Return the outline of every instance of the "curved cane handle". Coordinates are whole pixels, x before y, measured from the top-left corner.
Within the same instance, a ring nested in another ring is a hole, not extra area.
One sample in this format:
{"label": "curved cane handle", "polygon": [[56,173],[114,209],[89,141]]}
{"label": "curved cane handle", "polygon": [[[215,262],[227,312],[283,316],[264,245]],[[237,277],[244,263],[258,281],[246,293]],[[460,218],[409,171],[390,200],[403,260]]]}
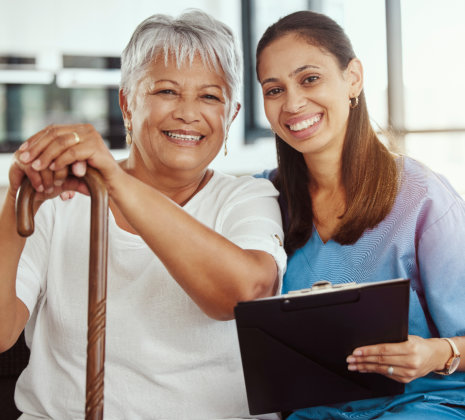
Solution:
{"label": "curved cane handle", "polygon": [[[90,254],[89,261],[89,285],[87,363],[86,392],[86,420],[103,420],[103,400],[104,378],[106,305],[107,263],[108,235],[108,194],[102,178],[98,171],[88,166],[87,172],[83,179],[89,189],[91,198]],[[20,188],[16,205],[17,230],[21,236],[30,236],[34,231],[33,208],[33,200],[35,191],[26,177]]]}
{"label": "curved cane handle", "polygon": [[21,186],[18,193],[16,204],[16,212],[17,230],[20,235],[24,237],[30,236],[34,232],[33,200],[35,192],[28,178],[26,176],[22,182]]}

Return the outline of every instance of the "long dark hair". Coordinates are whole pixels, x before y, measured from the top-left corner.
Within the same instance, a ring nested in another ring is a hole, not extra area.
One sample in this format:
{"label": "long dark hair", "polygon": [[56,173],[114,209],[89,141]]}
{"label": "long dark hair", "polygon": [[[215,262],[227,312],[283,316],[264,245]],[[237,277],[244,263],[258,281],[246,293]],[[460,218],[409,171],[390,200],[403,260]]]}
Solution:
{"label": "long dark hair", "polygon": [[[343,245],[353,244],[359,239],[365,230],[374,227],[385,218],[392,208],[397,194],[398,174],[396,162],[393,156],[378,138],[370,123],[365,97],[362,91],[358,98],[358,105],[350,110],[342,154],[342,180],[346,195],[345,213],[341,216],[339,226],[332,239]],[[311,176],[302,154],[291,147],[276,134],[276,141],[278,160],[278,170],[273,181],[283,197],[286,207],[282,210],[286,213],[285,234],[285,248],[290,255],[307,242],[313,232],[313,215],[311,198],[308,189]],[[335,57],[341,70],[346,69],[351,60],[356,57],[349,39],[341,27],[327,16],[309,11],[300,11],[282,18],[266,30],[258,44],[256,54],[256,63],[257,78],[261,54],[266,46],[285,35],[292,33],[329,52]]]}

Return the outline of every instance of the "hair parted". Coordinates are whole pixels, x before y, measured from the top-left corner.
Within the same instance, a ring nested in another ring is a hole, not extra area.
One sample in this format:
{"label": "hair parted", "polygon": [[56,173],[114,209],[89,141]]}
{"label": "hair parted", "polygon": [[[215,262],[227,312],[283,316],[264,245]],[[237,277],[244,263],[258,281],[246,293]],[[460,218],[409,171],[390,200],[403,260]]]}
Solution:
{"label": "hair parted", "polygon": [[176,18],[162,14],[156,14],[149,17],[140,23],[135,30],[121,57],[121,87],[126,95],[130,94],[135,84],[139,79],[147,64],[161,54],[166,63],[170,54],[174,54],[178,67],[187,62],[191,63],[198,53],[205,65],[212,66],[217,72],[221,68],[225,74],[226,82],[229,88],[228,94],[230,102],[229,107],[230,115],[235,109],[235,104],[239,102],[240,91],[242,84],[242,57],[232,30],[226,25],[202,11],[195,9],[189,9]]}
{"label": "hair parted", "polygon": [[[396,161],[393,156],[378,138],[370,123],[364,92],[359,95],[359,105],[350,110],[342,154],[342,180],[346,195],[346,209],[340,220],[338,228],[332,239],[343,245],[354,244],[366,229],[373,228],[385,218],[392,208],[397,194],[398,184],[398,173]],[[291,147],[276,134],[278,169],[273,181],[284,197],[287,207],[283,210],[286,214],[288,222],[285,227],[285,248],[290,255],[307,242],[313,232],[313,215],[311,198],[308,191],[311,175],[307,167],[302,154]],[[262,51],[274,41],[288,34],[293,34],[327,51],[335,57],[341,70],[345,70],[352,59],[356,57],[350,41],[342,28],[334,21],[325,15],[309,11],[299,11],[283,17],[267,29],[258,43],[256,54],[256,67],[257,77]]]}

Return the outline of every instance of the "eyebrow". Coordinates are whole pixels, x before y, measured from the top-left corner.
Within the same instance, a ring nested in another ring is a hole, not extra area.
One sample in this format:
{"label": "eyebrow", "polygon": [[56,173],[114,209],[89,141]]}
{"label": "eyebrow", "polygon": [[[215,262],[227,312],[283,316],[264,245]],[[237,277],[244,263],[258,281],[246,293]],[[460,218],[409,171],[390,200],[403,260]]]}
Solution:
{"label": "eyebrow", "polygon": [[[288,77],[293,77],[300,73],[301,72],[306,70],[310,68],[313,69],[320,69],[320,67],[313,65],[304,65],[294,70],[290,73],[289,73]],[[262,81],[261,84],[262,86],[267,83],[273,83],[278,81],[278,78],[277,78],[271,77],[273,78],[268,78]]]}
{"label": "eyebrow", "polygon": [[[211,88],[210,87],[219,89],[220,90],[224,89],[219,85],[215,84],[204,84],[206,85],[202,85],[199,87],[203,89],[207,88]],[[161,80],[156,80],[153,82],[157,83],[164,82],[168,82],[173,84],[179,86],[179,83],[173,80],[169,79],[159,79]]]}
{"label": "eyebrow", "polygon": [[209,84],[200,86],[202,88],[211,88],[209,87],[220,89],[218,90],[223,90],[223,87],[219,86],[221,85],[213,84]]}
{"label": "eyebrow", "polygon": [[158,79],[153,81],[154,83],[167,82],[177,85],[179,85],[176,81],[168,79]]}

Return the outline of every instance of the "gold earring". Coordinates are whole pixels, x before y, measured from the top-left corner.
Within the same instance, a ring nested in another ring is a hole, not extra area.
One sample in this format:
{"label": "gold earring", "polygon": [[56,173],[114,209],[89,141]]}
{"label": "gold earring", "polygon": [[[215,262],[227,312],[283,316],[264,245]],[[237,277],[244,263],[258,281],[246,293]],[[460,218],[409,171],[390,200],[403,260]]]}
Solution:
{"label": "gold earring", "polygon": [[354,97],[353,97],[349,99],[350,103],[350,108],[353,109],[357,107],[359,103],[359,101],[358,96]]}
{"label": "gold earring", "polygon": [[227,156],[228,152],[227,147],[228,134],[226,134],[224,142],[224,156]]}
{"label": "gold earring", "polygon": [[133,140],[132,138],[132,134],[130,128],[130,124],[128,121],[125,125],[126,131],[126,142],[129,146],[131,145]]}

